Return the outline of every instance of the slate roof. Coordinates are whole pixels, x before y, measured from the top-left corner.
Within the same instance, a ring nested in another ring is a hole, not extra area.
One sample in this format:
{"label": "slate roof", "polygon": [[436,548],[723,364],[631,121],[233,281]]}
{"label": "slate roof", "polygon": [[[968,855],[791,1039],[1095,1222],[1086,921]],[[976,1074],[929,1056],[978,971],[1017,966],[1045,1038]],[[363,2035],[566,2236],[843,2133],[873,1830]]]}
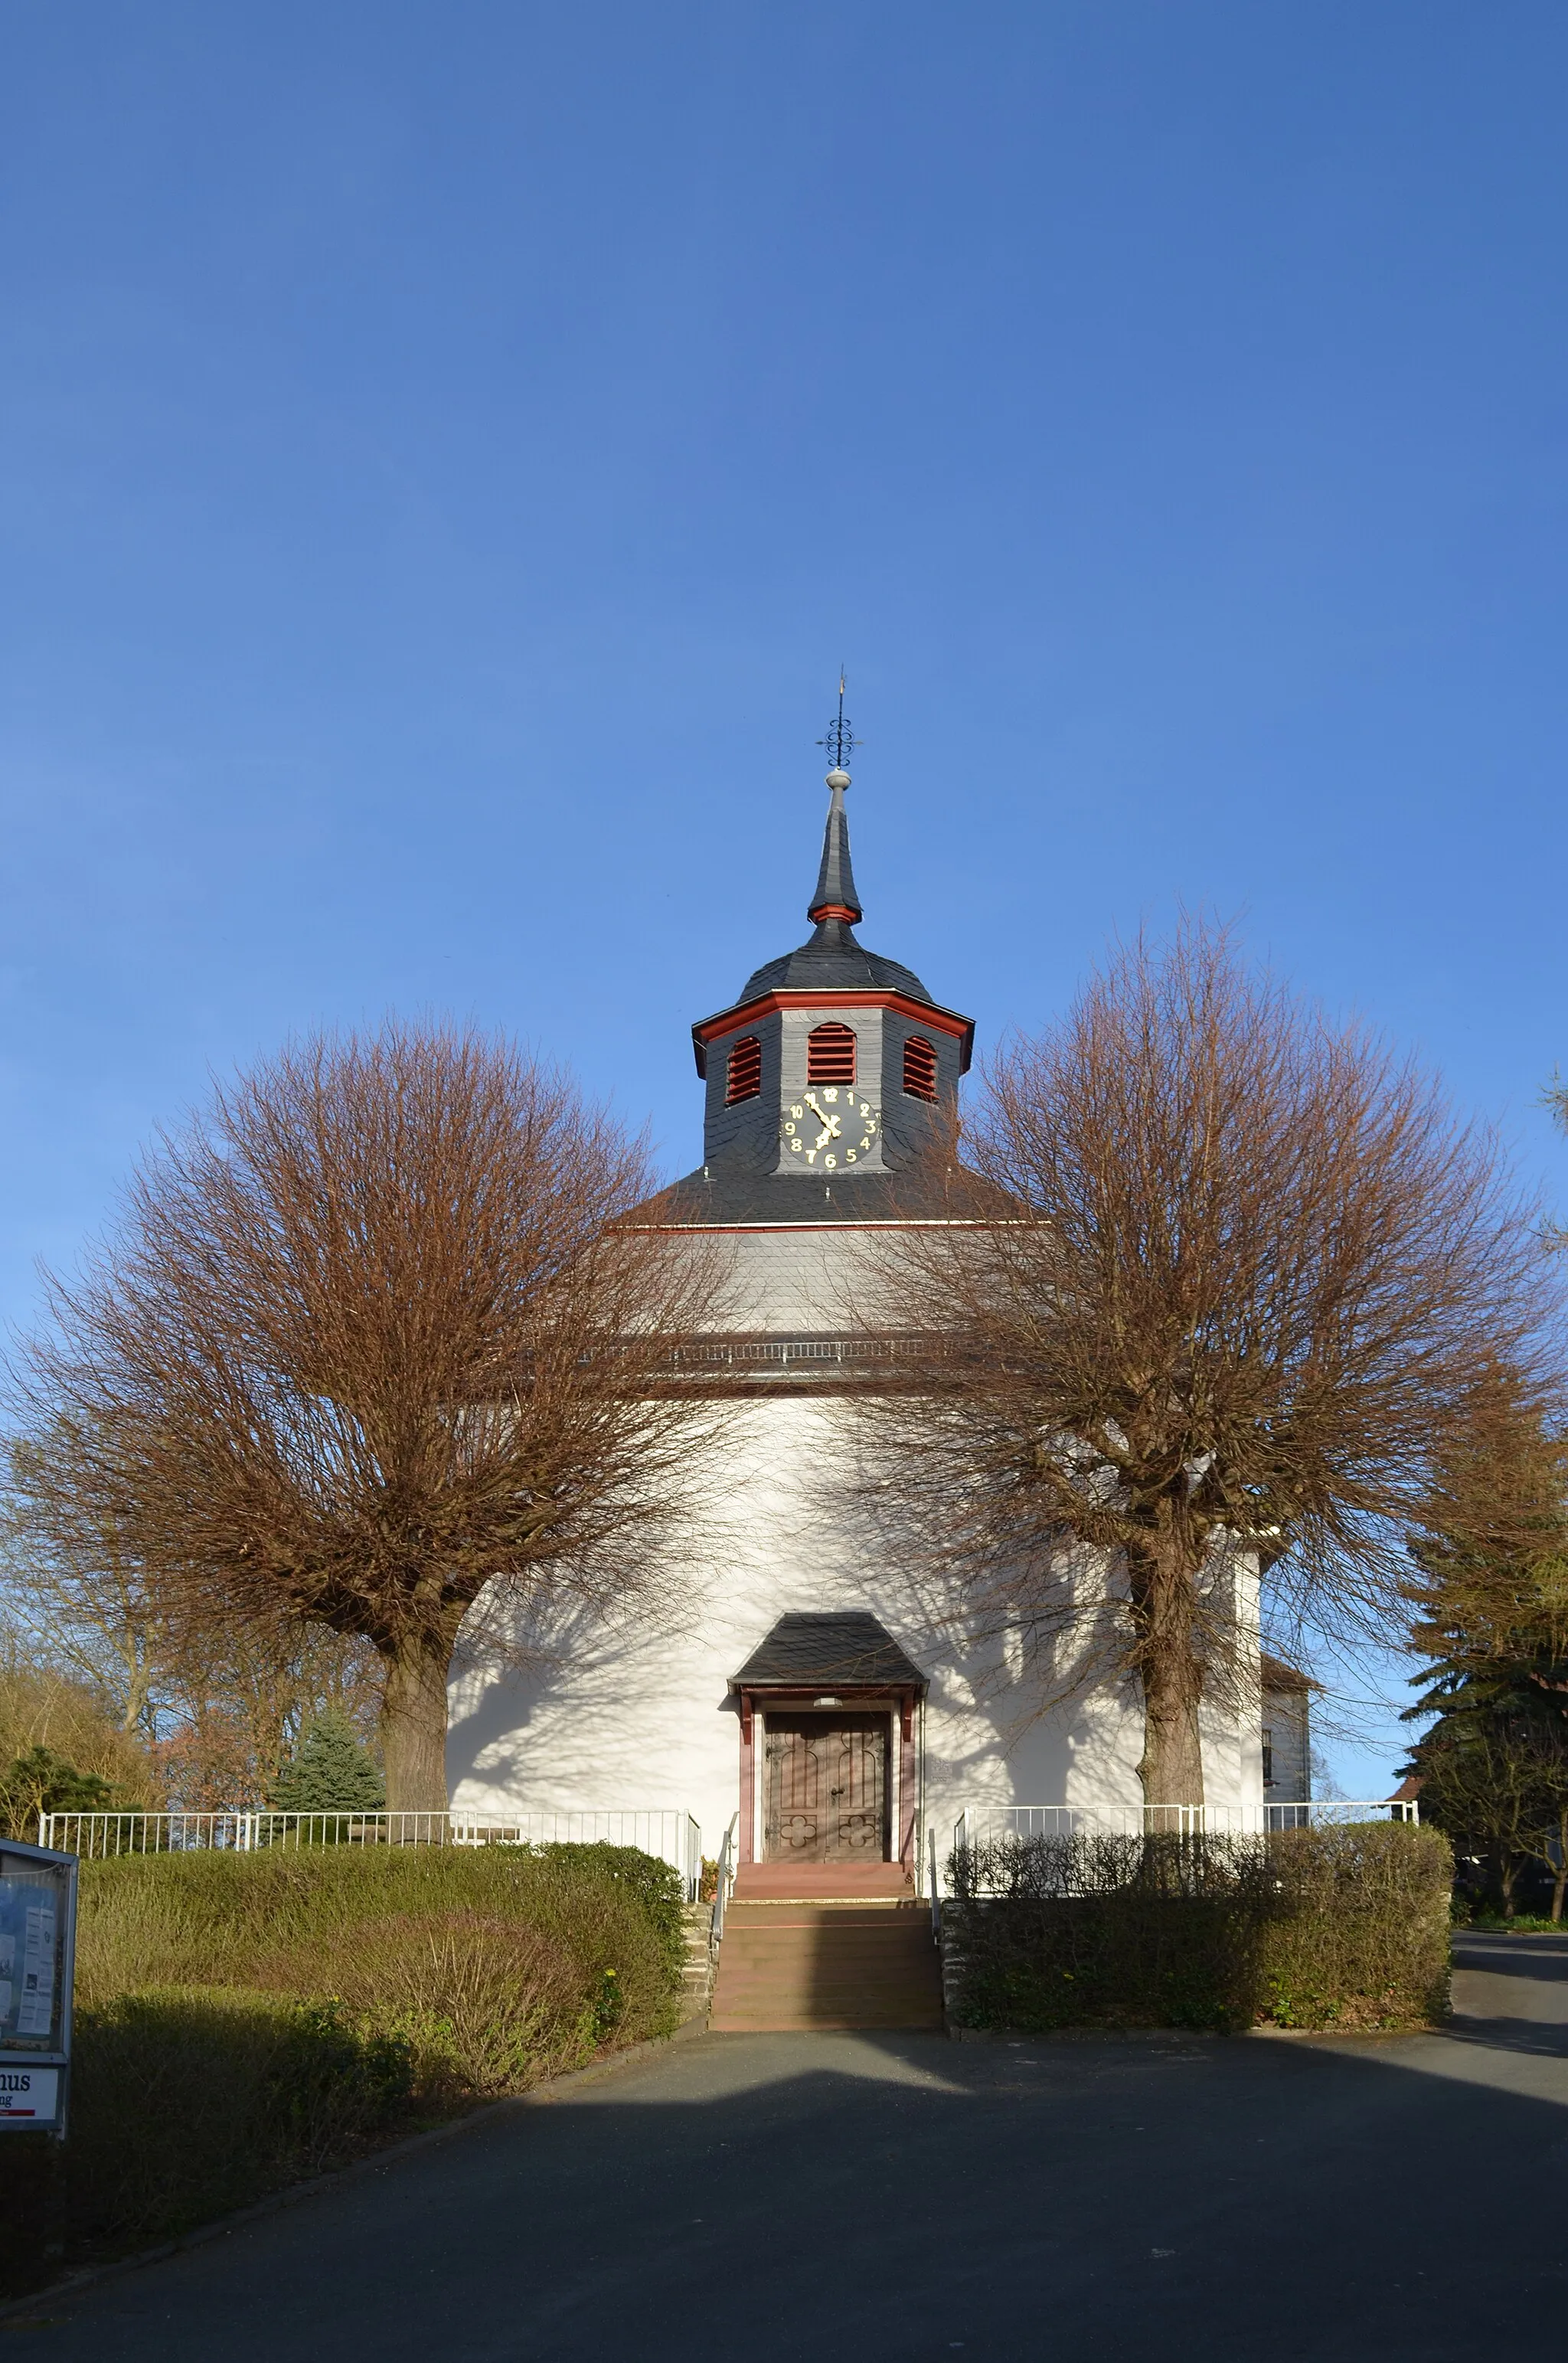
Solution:
{"label": "slate roof", "polygon": [[876,1224],[904,1220],[951,1218],[960,1208],[944,1168],[933,1162],[929,1168],[916,1164],[894,1173],[857,1173],[833,1182],[807,1175],[767,1173],[716,1166],[694,1171],[666,1188],[636,1209],[635,1221],[653,1226],[716,1226],[809,1224]]}
{"label": "slate roof", "polygon": [[868,986],[894,990],[928,1003],[932,998],[919,978],[903,965],[860,947],[852,927],[863,915],[854,880],[843,786],[832,786],[818,881],[807,915],[816,925],[808,942],[760,967],[749,979],[735,1006],[774,990],[855,990]]}
{"label": "slate roof", "polygon": [[1320,1684],[1288,1663],[1265,1651],[1261,1654],[1262,1686],[1265,1692],[1307,1692],[1322,1688]]}
{"label": "slate roof", "polygon": [[782,1616],[733,1679],[734,1688],[782,1687],[817,1690],[843,1686],[926,1690],[926,1680],[878,1619],[866,1611],[831,1613],[790,1613]]}
{"label": "slate roof", "polygon": [[901,964],[861,947],[850,925],[840,919],[823,919],[805,944],[761,966],[748,980],[734,1005],[741,1005],[768,992],[794,990],[854,990],[868,986],[900,992],[917,1000],[931,1004],[933,998],[918,976]]}
{"label": "slate roof", "polygon": [[830,809],[824,832],[823,849],[816,891],[806,915],[814,921],[825,912],[836,909],[857,921],[864,915],[856,893],[851,860],[847,821],[843,802],[846,775],[839,771],[828,774],[831,792]]}

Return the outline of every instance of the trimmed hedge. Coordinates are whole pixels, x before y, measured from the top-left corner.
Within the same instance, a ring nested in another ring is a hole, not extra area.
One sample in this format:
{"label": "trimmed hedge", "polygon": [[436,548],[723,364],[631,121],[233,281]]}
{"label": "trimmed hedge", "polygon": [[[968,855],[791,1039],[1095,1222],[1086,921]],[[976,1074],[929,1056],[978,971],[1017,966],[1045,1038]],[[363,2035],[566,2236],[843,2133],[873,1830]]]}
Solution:
{"label": "trimmed hedge", "polygon": [[0,2289],[32,2287],[50,2269],[174,2234],[384,2141],[679,2024],[685,1947],[680,1882],[673,1869],[631,1848],[573,1846],[538,1848],[339,1847],[138,1857],[82,1864],[72,2127],[61,2156],[45,2137],[14,2134],[0,2144]]}
{"label": "trimmed hedge", "polygon": [[1279,1833],[1267,1838],[1174,1837],[1004,1840],[953,1857],[944,1927],[949,2012],[956,2025],[1041,2031],[1071,2026],[1175,2026],[1230,2030],[1267,2023],[1293,2028],[1391,2029],[1431,2025],[1447,2013],[1452,1854],[1441,1832],[1390,1823]]}

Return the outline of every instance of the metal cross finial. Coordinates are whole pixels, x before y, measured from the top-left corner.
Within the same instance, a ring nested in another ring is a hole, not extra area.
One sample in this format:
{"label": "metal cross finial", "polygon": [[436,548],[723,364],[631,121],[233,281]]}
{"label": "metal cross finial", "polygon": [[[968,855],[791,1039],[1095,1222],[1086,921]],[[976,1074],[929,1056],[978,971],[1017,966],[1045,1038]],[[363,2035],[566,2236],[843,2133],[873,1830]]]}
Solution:
{"label": "metal cross finial", "polygon": [[830,723],[826,735],[817,743],[830,754],[833,769],[846,771],[855,749],[863,742],[857,738],[845,712],[845,677],[841,668],[837,717]]}

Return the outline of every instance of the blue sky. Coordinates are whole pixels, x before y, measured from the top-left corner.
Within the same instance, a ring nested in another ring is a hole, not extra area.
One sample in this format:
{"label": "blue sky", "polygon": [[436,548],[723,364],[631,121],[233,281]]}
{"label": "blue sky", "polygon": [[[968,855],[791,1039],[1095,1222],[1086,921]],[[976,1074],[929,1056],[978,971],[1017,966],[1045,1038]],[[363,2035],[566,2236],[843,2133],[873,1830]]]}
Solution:
{"label": "blue sky", "polygon": [[[1098,0],[1083,5],[28,5],[0,4],[0,1314],[28,1318],[37,1257],[65,1261],[105,1215],[137,1146],[225,1071],[303,1026],[440,1009],[522,1033],[654,1129],[668,1170],[696,1161],[701,1114],[686,1028],[802,933],[823,807],[820,736],[843,659],[864,746],[851,802],[865,936],[997,1033],[1047,1021],[1114,934],[1205,904],[1307,990],[1422,1053],[1562,1204],[1568,1156],[1536,1102],[1568,1038],[1562,896],[1568,471],[1567,17],[1557,6]],[[1386,1739],[1335,1756],[1353,1792],[1395,1760]]]}

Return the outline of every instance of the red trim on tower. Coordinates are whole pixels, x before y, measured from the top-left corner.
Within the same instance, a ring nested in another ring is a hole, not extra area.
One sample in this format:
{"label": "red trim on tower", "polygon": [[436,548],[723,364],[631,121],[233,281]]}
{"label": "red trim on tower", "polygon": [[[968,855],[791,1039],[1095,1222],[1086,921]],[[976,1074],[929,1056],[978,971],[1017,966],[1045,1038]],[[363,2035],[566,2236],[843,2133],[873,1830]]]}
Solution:
{"label": "red trim on tower", "polygon": [[824,903],[812,905],[807,915],[812,921],[837,920],[852,924],[858,924],[863,916],[859,910],[844,904]]}
{"label": "red trim on tower", "polygon": [[694,1025],[692,1032],[700,1075],[706,1072],[706,1046],[774,1012],[788,1009],[886,1009],[912,1019],[923,1027],[949,1035],[961,1041],[964,1070],[967,1070],[973,1041],[975,1022],[893,989],[868,987],[857,990],[774,991]]}

